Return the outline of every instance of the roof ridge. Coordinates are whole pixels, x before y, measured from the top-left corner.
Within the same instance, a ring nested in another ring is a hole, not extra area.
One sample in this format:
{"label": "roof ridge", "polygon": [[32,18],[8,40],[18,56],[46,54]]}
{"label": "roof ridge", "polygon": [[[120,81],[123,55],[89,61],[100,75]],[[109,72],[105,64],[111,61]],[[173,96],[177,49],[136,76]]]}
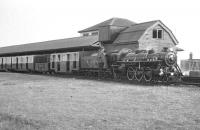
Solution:
{"label": "roof ridge", "polygon": [[153,22],[157,22],[161,20],[151,20],[153,21],[149,21],[140,23],[133,24],[130,26],[136,26],[137,25],[149,23]]}
{"label": "roof ridge", "polygon": [[98,30],[100,27],[107,26],[113,26],[111,25],[121,26],[125,27],[130,26],[136,23],[134,22],[124,18],[112,17],[114,18],[111,18],[100,23],[94,25],[82,30],[78,31],[80,33],[94,30]]}
{"label": "roof ridge", "polygon": [[109,25],[112,25],[115,21],[117,18],[112,18],[112,20]]}

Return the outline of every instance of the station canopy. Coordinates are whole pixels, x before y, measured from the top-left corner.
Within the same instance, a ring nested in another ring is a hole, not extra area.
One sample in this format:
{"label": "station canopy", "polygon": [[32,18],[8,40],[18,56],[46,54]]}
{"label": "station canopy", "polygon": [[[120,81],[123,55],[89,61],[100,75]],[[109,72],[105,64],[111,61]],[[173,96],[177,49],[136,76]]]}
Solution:
{"label": "station canopy", "polygon": [[98,36],[89,36],[87,37],[78,37],[63,39],[47,41],[41,42],[33,43],[18,45],[3,47],[0,48],[0,55],[14,54],[19,53],[34,52],[41,51],[56,50],[63,49],[78,48],[89,47],[93,47],[93,44],[97,42],[98,42]]}

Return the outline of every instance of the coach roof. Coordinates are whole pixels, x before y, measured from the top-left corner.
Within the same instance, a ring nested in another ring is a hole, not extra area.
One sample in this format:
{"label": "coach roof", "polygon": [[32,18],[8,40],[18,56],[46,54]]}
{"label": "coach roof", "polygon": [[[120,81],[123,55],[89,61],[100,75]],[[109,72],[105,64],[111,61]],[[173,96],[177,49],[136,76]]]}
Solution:
{"label": "coach roof", "polygon": [[0,50],[0,55],[7,54],[17,53],[26,52],[33,52],[38,51],[51,50],[62,49],[69,48],[86,47],[91,46],[98,41],[98,36],[90,36],[86,37],[78,37],[63,39],[47,41],[41,42],[33,43],[18,45],[11,46],[5,47],[1,47]]}

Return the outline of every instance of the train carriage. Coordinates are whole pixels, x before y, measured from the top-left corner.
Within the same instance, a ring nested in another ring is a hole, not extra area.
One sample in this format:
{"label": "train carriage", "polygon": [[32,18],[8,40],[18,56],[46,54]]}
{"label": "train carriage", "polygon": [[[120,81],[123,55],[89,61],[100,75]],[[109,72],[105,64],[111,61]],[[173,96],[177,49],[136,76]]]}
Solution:
{"label": "train carriage", "polygon": [[55,72],[62,73],[70,73],[75,70],[79,70],[79,52],[68,52],[66,53],[55,53],[51,54],[51,69],[55,71]]}
{"label": "train carriage", "polygon": [[46,54],[42,55],[35,55],[34,58],[34,71],[39,72],[45,73],[50,72],[50,54]]}

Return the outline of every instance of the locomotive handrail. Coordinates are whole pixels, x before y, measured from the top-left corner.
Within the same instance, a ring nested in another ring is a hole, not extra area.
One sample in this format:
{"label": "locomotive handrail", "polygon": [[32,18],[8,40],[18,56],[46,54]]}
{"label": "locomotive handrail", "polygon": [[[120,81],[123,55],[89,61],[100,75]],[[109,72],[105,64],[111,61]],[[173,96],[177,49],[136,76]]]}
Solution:
{"label": "locomotive handrail", "polygon": [[127,63],[128,62],[133,63],[138,62],[136,63],[143,62],[162,62],[162,60],[158,60],[154,61],[118,61],[116,62],[123,63]]}

